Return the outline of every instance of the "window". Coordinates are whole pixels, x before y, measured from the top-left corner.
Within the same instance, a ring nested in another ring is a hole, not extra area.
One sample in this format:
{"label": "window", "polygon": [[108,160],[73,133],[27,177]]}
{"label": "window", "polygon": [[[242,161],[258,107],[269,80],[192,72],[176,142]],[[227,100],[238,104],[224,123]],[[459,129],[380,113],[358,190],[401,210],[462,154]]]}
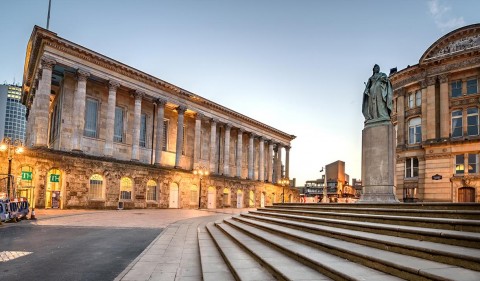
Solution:
{"label": "window", "polygon": [[120,199],[123,200],[131,200],[132,198],[132,194],[133,186],[132,181],[131,179],[127,177],[123,177],[122,179],[121,177],[120,188]]}
{"label": "window", "polygon": [[[50,128],[49,141],[51,142],[55,140],[59,133],[60,123],[60,117],[61,109],[60,111],[61,106],[59,106],[59,102],[57,102],[54,107],[50,117]],[[12,114],[11,118],[13,119],[18,119],[18,117],[12,118],[14,117]],[[16,126],[8,126],[6,127],[9,128],[14,129],[12,128]],[[9,117],[8,114],[7,112],[7,117]],[[14,125],[17,125],[15,124],[11,123]],[[11,119],[10,118],[6,118],[9,119]]]}
{"label": "window", "polygon": [[167,151],[168,137],[168,131],[169,121],[168,119],[164,119],[163,137],[163,144],[162,149],[163,151]]}
{"label": "window", "polygon": [[149,180],[147,183],[147,201],[156,201],[157,199],[157,183],[153,180]]}
{"label": "window", "polygon": [[410,95],[409,93],[408,100],[408,104],[409,108],[413,108],[414,106],[414,95],[412,92]]}
{"label": "window", "polygon": [[183,132],[182,137],[183,135],[182,142],[182,155],[185,155],[186,148],[185,150],[186,144],[186,127],[184,124],[183,128]]}
{"label": "window", "polygon": [[467,111],[467,135],[470,136],[474,136],[479,135],[479,117],[478,108],[468,108]]}
{"label": "window", "polygon": [[95,138],[98,136],[97,131],[98,106],[98,101],[93,99],[87,98],[86,103],[85,122],[84,131],[84,135],[88,137],[92,137]]}
{"label": "window", "polygon": [[477,89],[477,80],[476,78],[472,78],[474,79],[467,80],[467,94],[476,94],[478,92]]}
{"label": "window", "polygon": [[142,147],[146,147],[146,114],[141,114],[140,127],[140,134],[139,145]]}
{"label": "window", "polygon": [[422,136],[421,135],[421,118],[417,117],[418,118],[414,118],[409,121],[409,144],[414,144],[421,143]]}
{"label": "window", "polygon": [[456,110],[452,112],[452,137],[459,137],[463,136],[463,122],[462,118],[463,115],[461,110]]}
{"label": "window", "polygon": [[89,186],[89,199],[103,199],[103,178],[101,175],[95,174],[90,177]]}
{"label": "window", "polygon": [[455,156],[455,174],[464,174],[464,169],[465,171],[464,165],[464,161],[465,159],[464,154],[460,154]]}
{"label": "window", "polygon": [[415,97],[415,102],[416,106],[421,106],[421,104],[422,94],[420,90],[416,92]]}
{"label": "window", "polygon": [[419,163],[418,158],[406,158],[405,167],[405,178],[407,178],[418,177],[418,169]]}
{"label": "window", "polygon": [[460,97],[462,94],[462,81],[455,81],[451,83],[451,96],[454,97]]}
{"label": "window", "polygon": [[198,190],[196,186],[194,184],[191,188],[190,193],[190,205],[193,205],[198,204]]}
{"label": "window", "polygon": [[479,173],[479,154],[468,154],[468,173],[470,174]]}
{"label": "window", "polygon": [[120,107],[116,107],[115,110],[114,129],[114,141],[117,142],[124,142],[124,109]]}

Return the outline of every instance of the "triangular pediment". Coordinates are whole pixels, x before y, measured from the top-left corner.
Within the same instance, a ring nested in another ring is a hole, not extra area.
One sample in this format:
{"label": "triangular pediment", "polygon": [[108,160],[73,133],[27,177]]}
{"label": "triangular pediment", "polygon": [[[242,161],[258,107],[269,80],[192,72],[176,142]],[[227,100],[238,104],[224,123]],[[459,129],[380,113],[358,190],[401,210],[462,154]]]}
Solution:
{"label": "triangular pediment", "polygon": [[420,64],[424,62],[429,62],[448,57],[457,55],[465,52],[469,52],[473,50],[480,50],[480,24],[475,24],[467,26],[455,30],[438,39],[435,43],[431,45],[423,55],[420,60]]}

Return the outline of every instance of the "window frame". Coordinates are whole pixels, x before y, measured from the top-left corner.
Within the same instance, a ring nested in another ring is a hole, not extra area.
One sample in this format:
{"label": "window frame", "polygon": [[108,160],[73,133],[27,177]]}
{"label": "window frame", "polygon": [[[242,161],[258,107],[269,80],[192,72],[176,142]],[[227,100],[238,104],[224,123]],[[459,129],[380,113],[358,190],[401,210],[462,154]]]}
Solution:
{"label": "window frame", "polygon": [[[99,119],[100,101],[97,99],[91,97],[87,97],[85,103],[85,110],[84,123],[83,136],[93,138],[98,138],[99,134],[99,128],[98,123]],[[92,122],[88,122],[87,118],[91,117],[93,112],[94,114],[95,112],[94,119]],[[96,110],[90,109],[89,105],[93,102],[96,106]],[[90,124],[94,125],[94,128],[87,128],[89,123]],[[92,111],[90,113],[90,110],[94,110]]]}
{"label": "window frame", "polygon": [[[470,153],[472,154],[468,154],[467,160],[467,164],[468,174],[478,174],[479,172],[479,162],[480,154]],[[473,162],[471,161],[472,159],[473,157]],[[472,167],[472,169],[469,168]]]}
{"label": "window frame", "polygon": [[[422,140],[422,136],[421,129],[422,131],[421,119],[420,117],[416,117],[408,120],[408,144],[413,145],[417,144],[421,144]],[[413,139],[412,136],[412,128],[413,130]]]}
{"label": "window frame", "polygon": [[147,119],[148,117],[146,113],[141,113],[140,118],[140,127],[139,142],[139,146],[145,148],[147,147]]}
{"label": "window frame", "polygon": [[[119,196],[119,200],[122,201],[132,201],[133,199],[133,186],[134,184],[132,179],[128,177],[123,177],[120,179]],[[123,195],[126,194],[121,192],[126,192],[129,194],[129,198],[125,198],[127,197]],[[128,182],[130,184],[129,186],[125,186],[124,183]],[[126,189],[128,190],[123,190]]]}
{"label": "window frame", "polygon": [[452,81],[450,84],[450,88],[451,94],[449,95],[453,98],[460,97],[462,96],[462,80],[455,80],[457,81]]}
{"label": "window frame", "polygon": [[409,157],[405,159],[405,166],[404,177],[407,178],[418,178],[419,170],[419,161],[417,157]]}
{"label": "window frame", "polygon": [[417,107],[421,106],[422,102],[422,94],[421,90],[417,90],[419,91],[416,91],[415,96],[415,106]]}
{"label": "window frame", "polygon": [[[119,106],[115,106],[114,121],[114,130],[113,141],[119,143],[124,143],[126,142],[125,133],[125,125],[126,113],[126,109],[123,107]],[[123,119],[120,121],[116,121],[118,120],[116,119],[121,117],[117,117],[117,110],[121,110],[122,114],[121,118]],[[120,125],[121,123],[121,135],[117,134],[117,124]]]}
{"label": "window frame", "polygon": [[163,123],[164,121],[163,136],[163,140],[162,151],[168,151],[168,145],[169,137],[168,132],[169,130],[170,120],[166,118],[164,118]]}
{"label": "window frame", "polygon": [[[467,95],[476,94],[478,93],[478,82],[477,78],[472,78],[474,77],[470,78],[466,81],[466,93]],[[474,82],[474,91],[472,91],[473,87],[473,80]],[[470,84],[472,85],[469,85]]]}
{"label": "window frame", "polygon": [[[458,109],[451,111],[451,137],[454,138],[458,138],[463,137],[463,110],[459,109]],[[456,135],[455,132],[457,129],[460,133],[460,135]],[[459,121],[456,122],[460,125],[455,126],[455,122],[454,119]],[[456,115],[454,116],[455,113],[459,113],[459,115]]]}
{"label": "window frame", "polygon": [[414,93],[410,93],[408,96],[408,108],[411,109],[415,107],[415,95]]}
{"label": "window frame", "polygon": [[[156,181],[154,180],[150,180],[147,182],[146,191],[146,200],[149,201],[153,202],[154,201],[158,201],[158,185]],[[153,193],[152,191],[153,188]],[[155,184],[152,184],[153,183]]]}
{"label": "window frame", "polygon": [[[479,121],[480,123],[479,116],[479,108],[475,107],[471,107],[466,109],[466,116],[467,120],[466,124],[467,134],[469,136],[478,136],[480,133],[480,126]],[[470,130],[472,127],[472,130],[476,130],[476,133],[472,133],[471,135]],[[476,124],[470,124],[470,121],[474,119]],[[477,112],[470,112],[468,111],[473,110]]]}
{"label": "window frame", "polygon": [[[104,200],[104,186],[105,182],[103,176],[99,174],[92,174],[94,175],[90,176],[89,181],[88,196],[89,200]],[[96,183],[96,187],[92,187],[92,180],[99,181],[101,182],[100,183]],[[100,180],[98,179],[92,179],[96,176],[97,176],[101,178]]]}

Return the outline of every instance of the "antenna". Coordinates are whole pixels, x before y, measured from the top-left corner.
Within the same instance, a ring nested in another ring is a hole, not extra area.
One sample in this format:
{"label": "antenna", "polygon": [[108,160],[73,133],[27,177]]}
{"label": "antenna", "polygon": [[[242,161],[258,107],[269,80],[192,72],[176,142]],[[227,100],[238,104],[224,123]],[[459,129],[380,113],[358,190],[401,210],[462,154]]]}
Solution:
{"label": "antenna", "polygon": [[51,0],[49,0],[48,13],[47,18],[47,22],[46,29],[49,30],[50,13],[51,7]]}

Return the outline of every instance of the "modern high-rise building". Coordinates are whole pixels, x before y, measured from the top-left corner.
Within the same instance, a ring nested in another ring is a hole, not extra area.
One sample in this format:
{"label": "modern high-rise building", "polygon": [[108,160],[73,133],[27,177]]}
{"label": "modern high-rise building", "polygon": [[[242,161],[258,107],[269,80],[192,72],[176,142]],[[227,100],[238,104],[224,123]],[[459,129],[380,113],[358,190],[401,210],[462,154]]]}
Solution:
{"label": "modern high-rise building", "polygon": [[22,90],[21,86],[4,84],[0,86],[0,140],[5,137],[9,137],[13,140],[19,139],[23,143],[25,139],[26,117],[26,108],[21,102]]}

